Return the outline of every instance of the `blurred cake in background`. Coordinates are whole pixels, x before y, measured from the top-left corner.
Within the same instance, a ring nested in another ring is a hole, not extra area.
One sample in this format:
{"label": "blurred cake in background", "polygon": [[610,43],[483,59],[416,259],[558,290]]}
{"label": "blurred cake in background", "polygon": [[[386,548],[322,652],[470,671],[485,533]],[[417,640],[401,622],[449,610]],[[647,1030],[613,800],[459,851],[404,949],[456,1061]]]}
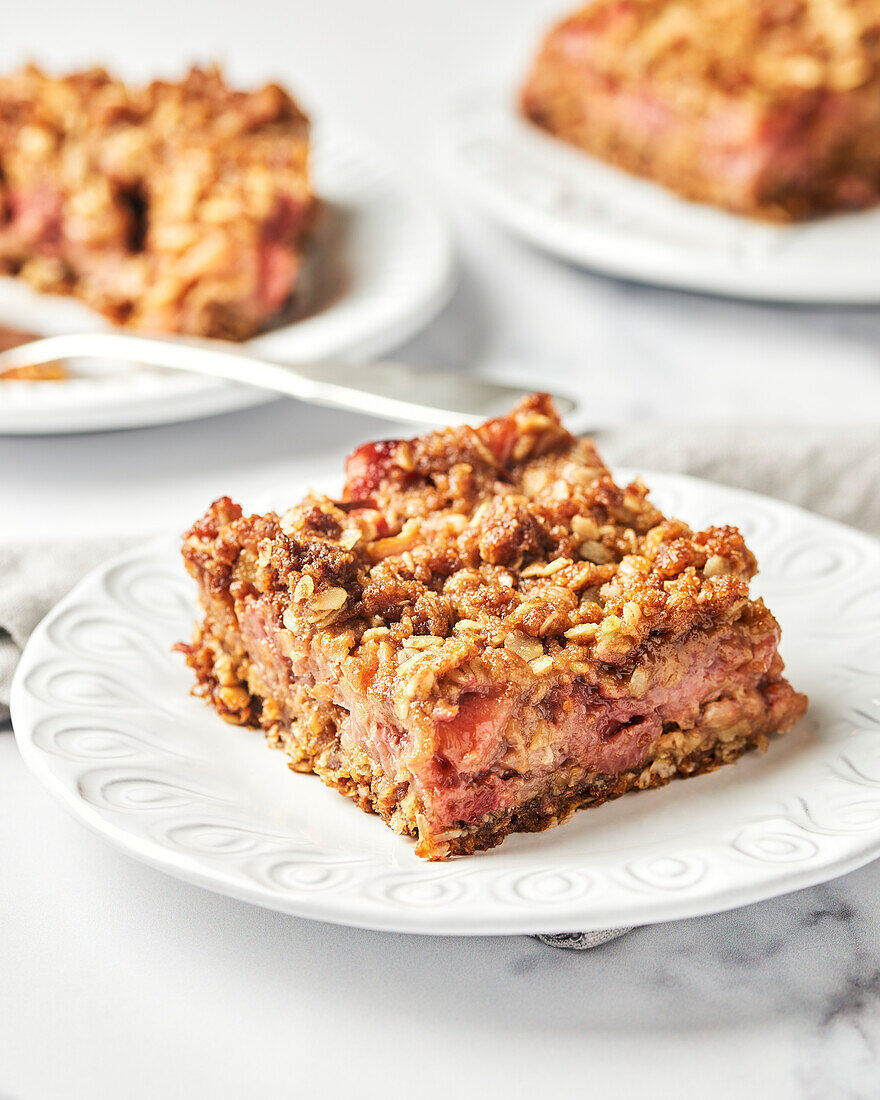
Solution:
{"label": "blurred cake in background", "polygon": [[155,81],[144,88],[128,86],[98,69],[56,78],[31,67],[0,79],[0,273],[19,275],[41,291],[72,294],[117,323],[144,329],[241,340],[258,332],[283,310],[296,290],[304,244],[317,206],[309,175],[309,121],[289,95],[273,83],[251,93],[229,89],[218,70],[193,68],[180,82]]}
{"label": "blurred cake in background", "polygon": [[621,168],[653,180],[686,197],[755,217],[792,221],[841,210],[866,208],[880,198],[880,8],[878,0],[597,0],[557,24],[546,37],[520,96],[524,115],[549,132]]}

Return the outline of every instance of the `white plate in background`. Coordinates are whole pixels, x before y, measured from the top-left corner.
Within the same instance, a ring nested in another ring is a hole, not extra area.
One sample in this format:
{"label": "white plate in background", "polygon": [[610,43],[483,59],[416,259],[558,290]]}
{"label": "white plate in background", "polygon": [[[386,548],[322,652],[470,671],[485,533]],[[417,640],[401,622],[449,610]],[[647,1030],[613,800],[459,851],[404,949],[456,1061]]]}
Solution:
{"label": "white plate in background", "polygon": [[454,180],[489,216],[533,244],[572,263],[618,277],[675,288],[750,299],[782,302],[861,304],[880,302],[880,209],[819,219],[789,226],[759,222],[680,198],[658,185],[625,173],[541,131],[516,114],[516,92],[507,89],[476,92],[456,107],[444,133],[444,152]]}
{"label": "white plate in background", "polygon": [[[341,357],[359,361],[382,354],[412,336],[444,306],[453,288],[454,262],[451,234],[445,220],[414,183],[407,183],[353,139],[317,128],[314,155],[315,187],[327,207],[319,247],[313,249],[311,280],[304,316],[248,341],[254,350],[289,363]],[[201,377],[132,367],[94,364],[87,367],[89,375],[61,383],[0,382],[0,435],[74,432],[135,427],[185,420],[254,405],[272,398],[268,393]],[[107,321],[75,299],[40,294],[20,280],[0,277],[0,324],[45,335],[108,328]]]}
{"label": "white plate in background", "polygon": [[263,906],[311,918],[369,928],[428,934],[508,934],[581,930],[659,922],[725,910],[826,881],[880,856],[880,542],[784,503],[679,475],[649,475],[658,506],[695,524],[738,523],[762,566],[753,591],[764,596],[783,627],[782,651],[792,683],[811,697],[807,718],[762,754],[753,752],[731,767],[579,812],[567,824],[543,833],[512,835],[497,849],[437,865],[416,858],[413,845],[314,777],[289,772],[284,754],[268,749],[260,732],[231,726],[189,692],[193,677],[171,646],[190,635],[196,612],[194,588],[183,568],[177,539],[142,547],[97,569],[57,606],[32,636],[18,668],[12,694],[13,724],[23,758],[41,781],[83,822],[131,855],[189,882]]}

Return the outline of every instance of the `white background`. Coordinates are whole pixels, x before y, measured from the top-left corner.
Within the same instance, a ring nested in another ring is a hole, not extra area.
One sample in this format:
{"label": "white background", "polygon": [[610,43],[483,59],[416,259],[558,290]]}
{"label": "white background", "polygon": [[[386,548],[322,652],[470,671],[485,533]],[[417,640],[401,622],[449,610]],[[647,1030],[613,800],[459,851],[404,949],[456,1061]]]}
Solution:
{"label": "white background", "polygon": [[[322,1096],[604,1094],[691,1097],[877,1095],[879,872],[872,866],[836,884],[726,916],[639,931],[592,954],[557,953],[531,940],[420,939],[339,929],[268,913],[179,884],[117,854],[67,818],[24,771],[10,736],[0,734],[0,1098]],[[380,146],[447,208],[458,232],[463,280],[450,308],[401,354],[431,364],[514,370],[537,380],[563,378],[595,402],[597,426],[629,418],[875,421],[880,411],[880,327],[873,311],[772,308],[641,288],[578,272],[508,238],[467,209],[437,163],[437,129],[456,94],[506,78],[523,64],[539,28],[560,5],[542,0],[314,0],[310,3],[31,1],[4,12],[0,62],[6,68],[31,56],[55,68],[104,61],[131,77],[176,73],[186,61],[221,58],[236,81],[282,78],[317,116],[331,117]],[[391,430],[375,421],[277,403],[236,416],[128,433],[0,441],[0,540],[47,539],[180,529],[219,493],[248,497],[337,467],[352,443]]]}

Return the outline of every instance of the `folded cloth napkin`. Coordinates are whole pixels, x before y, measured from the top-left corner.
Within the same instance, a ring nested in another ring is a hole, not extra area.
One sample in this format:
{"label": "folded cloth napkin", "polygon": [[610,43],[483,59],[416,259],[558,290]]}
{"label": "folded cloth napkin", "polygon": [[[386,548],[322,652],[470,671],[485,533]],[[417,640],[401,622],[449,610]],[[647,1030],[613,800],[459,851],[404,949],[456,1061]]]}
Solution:
{"label": "folded cloth napkin", "polygon": [[629,927],[601,930],[579,933],[539,934],[534,937],[548,946],[570,950],[586,950],[600,946],[624,935],[633,929]]}
{"label": "folded cloth napkin", "polygon": [[0,730],[8,722],[10,689],[14,670],[23,647],[31,632],[53,605],[65,595],[82,576],[101,561],[121,550],[127,544],[119,539],[70,543],[48,541],[36,546],[0,547]]}
{"label": "folded cloth napkin", "polygon": [[602,456],[610,463],[636,469],[676,471],[779,498],[880,537],[880,427],[872,425],[727,425],[723,424],[667,425],[637,424],[595,435]]}
{"label": "folded cloth napkin", "polygon": [[[682,472],[779,497],[880,536],[880,431],[870,426],[674,425],[639,423],[601,433],[596,439],[606,460],[630,467]],[[124,548],[124,540],[0,548],[0,728],[8,721],[9,692],[14,668],[26,639],[43,616],[91,567]],[[599,946],[630,931],[625,928],[537,937],[550,946],[579,950]]]}

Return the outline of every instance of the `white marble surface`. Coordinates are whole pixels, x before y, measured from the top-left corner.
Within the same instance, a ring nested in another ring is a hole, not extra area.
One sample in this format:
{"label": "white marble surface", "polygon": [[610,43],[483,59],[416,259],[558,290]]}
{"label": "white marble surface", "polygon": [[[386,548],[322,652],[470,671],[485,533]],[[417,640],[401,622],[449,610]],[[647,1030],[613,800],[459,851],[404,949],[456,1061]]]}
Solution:
{"label": "white marble surface", "polygon": [[880,863],[836,883],[721,916],[643,929],[589,953],[560,952],[529,939],[444,939],[377,934],[317,924],[267,912],[181,884],[116,853],[67,817],[19,765],[13,743],[0,738],[0,918],[4,932],[0,949],[0,1094],[10,1098],[193,1097],[386,1095],[389,1088],[414,1088],[421,1096],[494,1095],[532,1096],[554,1091],[603,1094],[740,1100],[744,1096],[805,1100],[876,1096],[880,1025]]}
{"label": "white marble surface", "polygon": [[[262,911],[179,884],[118,854],[68,819],[25,772],[9,734],[0,734],[0,1098],[10,1100],[99,1097],[350,1095],[416,1089],[423,1096],[488,1094],[586,1091],[681,1097],[861,1098],[880,1095],[880,863],[819,889],[726,915],[635,932],[590,954],[557,953],[527,938],[452,940],[389,936],[318,925]],[[436,161],[433,134],[451,96],[514,67],[555,0],[369,0],[263,0],[251,5],[160,0],[142,7],[92,0],[85,7],[33,0],[8,16],[0,49],[2,66],[33,56],[56,66],[109,58],[126,73],[171,72],[185,59],[224,56],[239,78],[277,74],[303,90],[308,101],[385,146],[449,208],[459,233],[463,282],[448,311],[402,352],[413,359],[576,384],[594,399],[596,425],[634,418],[794,420],[876,421],[880,413],[880,316],[875,311],[772,308],[634,287],[578,272],[508,238],[464,208]],[[340,454],[355,441],[394,430],[373,421],[277,403],[236,416],[167,428],[85,437],[0,440],[0,540],[62,538],[178,529],[222,491],[244,497],[338,467]]]}

